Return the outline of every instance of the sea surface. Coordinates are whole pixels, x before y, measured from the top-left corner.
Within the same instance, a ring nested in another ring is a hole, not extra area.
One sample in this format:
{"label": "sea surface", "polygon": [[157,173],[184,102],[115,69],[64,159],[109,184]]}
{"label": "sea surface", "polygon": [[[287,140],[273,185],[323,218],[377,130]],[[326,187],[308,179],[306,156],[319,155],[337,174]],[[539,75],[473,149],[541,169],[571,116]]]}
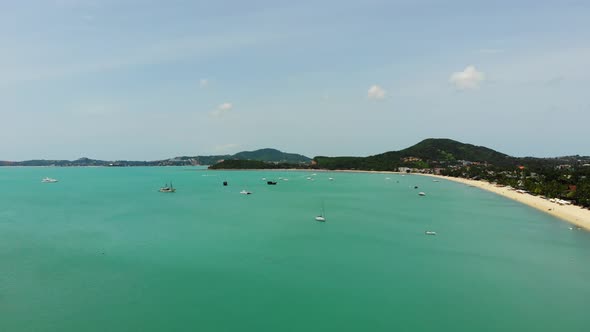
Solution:
{"label": "sea surface", "polygon": [[[499,196],[462,184],[413,175],[268,171],[212,171],[191,167],[139,168],[0,168],[0,332],[73,331],[438,331],[590,331],[590,234],[541,212]],[[173,194],[159,193],[157,188],[170,181],[178,191]],[[321,223],[314,220],[324,206],[327,222]],[[58,178],[57,184],[40,183],[44,176]],[[270,187],[262,178],[280,182]],[[425,236],[427,230],[438,232],[436,236]],[[252,195],[239,194],[242,189],[252,191]]]}

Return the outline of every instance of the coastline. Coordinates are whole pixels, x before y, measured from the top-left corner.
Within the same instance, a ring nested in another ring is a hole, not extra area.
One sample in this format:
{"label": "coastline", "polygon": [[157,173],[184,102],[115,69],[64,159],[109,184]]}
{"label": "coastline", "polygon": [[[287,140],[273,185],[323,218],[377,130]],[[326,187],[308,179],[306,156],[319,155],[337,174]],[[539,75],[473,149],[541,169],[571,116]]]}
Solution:
{"label": "coastline", "polygon": [[579,227],[590,231],[590,210],[574,205],[561,205],[549,201],[540,197],[525,193],[519,193],[514,190],[507,189],[506,187],[498,187],[490,183],[483,181],[452,177],[429,174],[411,173],[414,174],[452,181],[479,188],[516,201],[568,222]]}
{"label": "coastline", "polygon": [[[540,197],[524,193],[519,193],[514,190],[510,190],[505,187],[498,187],[487,182],[478,180],[474,180],[430,174],[416,173],[406,173],[391,171],[344,170],[305,169],[255,169],[258,171],[296,171],[308,172],[363,173],[392,174],[401,174],[426,176],[438,179],[453,181],[488,191],[536,209],[584,229],[590,231],[590,210],[574,205],[561,205],[549,201]],[[234,169],[233,170],[238,171],[241,169]]]}

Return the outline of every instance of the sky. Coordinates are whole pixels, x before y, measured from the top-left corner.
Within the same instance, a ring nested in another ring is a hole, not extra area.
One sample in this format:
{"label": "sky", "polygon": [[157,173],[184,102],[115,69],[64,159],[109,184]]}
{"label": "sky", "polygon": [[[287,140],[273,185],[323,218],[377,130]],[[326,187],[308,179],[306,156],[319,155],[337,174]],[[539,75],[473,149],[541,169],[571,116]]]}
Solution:
{"label": "sky", "polygon": [[0,160],[53,159],[74,159],[78,158],[152,160],[184,155],[224,154],[269,147],[310,156],[365,156],[404,148],[430,137],[449,138],[472,144],[486,146],[514,156],[590,155],[590,1],[499,0],[493,1],[455,0],[271,1],[105,0],[0,1]]}

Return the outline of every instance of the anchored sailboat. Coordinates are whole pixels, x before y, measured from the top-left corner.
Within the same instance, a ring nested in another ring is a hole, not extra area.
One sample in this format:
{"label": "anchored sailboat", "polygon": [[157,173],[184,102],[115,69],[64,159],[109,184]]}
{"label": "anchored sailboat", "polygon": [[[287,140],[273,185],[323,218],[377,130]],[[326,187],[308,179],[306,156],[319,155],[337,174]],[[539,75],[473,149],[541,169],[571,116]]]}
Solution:
{"label": "anchored sailboat", "polygon": [[322,203],[322,213],[319,215],[315,217],[315,220],[319,222],[325,222],[326,220],[326,216],[325,212],[324,203]]}
{"label": "anchored sailboat", "polygon": [[174,193],[176,190],[173,186],[171,182],[169,187],[168,184],[167,184],[159,189],[159,192],[166,193]]}

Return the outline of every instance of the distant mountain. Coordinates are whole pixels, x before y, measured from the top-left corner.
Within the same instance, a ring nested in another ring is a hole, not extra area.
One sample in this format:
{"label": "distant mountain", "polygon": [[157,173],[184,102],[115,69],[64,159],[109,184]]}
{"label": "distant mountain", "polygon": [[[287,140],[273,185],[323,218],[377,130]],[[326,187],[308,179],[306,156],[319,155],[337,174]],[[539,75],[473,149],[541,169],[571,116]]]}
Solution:
{"label": "distant mountain", "polygon": [[179,166],[202,165],[213,165],[221,161],[233,159],[248,160],[277,163],[309,164],[311,159],[302,155],[290,153],[285,153],[275,149],[271,149],[267,148],[253,151],[245,151],[232,155],[189,156],[183,156],[163,160],[149,161],[134,161],[122,160],[112,161],[98,160],[87,158],[81,158],[73,161],[65,160],[32,160],[16,162],[12,161],[0,161],[0,166],[54,166],[65,167],[88,166],[109,166],[114,167],[137,166]]}
{"label": "distant mountain", "polygon": [[298,168],[296,169],[310,168],[312,164],[302,164],[270,162],[255,160],[228,159],[218,163],[209,167],[209,169],[289,169]]}
{"label": "distant mountain", "polygon": [[270,162],[285,163],[310,163],[311,159],[305,156],[298,154],[291,153],[287,153],[274,149],[268,148],[251,151],[245,151],[234,154],[230,159],[247,160],[254,160]]}
{"label": "distant mountain", "polygon": [[430,138],[422,141],[415,145],[399,151],[391,151],[376,155],[365,157],[318,157],[314,158],[318,167],[332,169],[353,169],[394,170],[403,166],[423,168],[452,164],[464,161],[494,164],[500,166],[505,166],[518,163],[518,159],[485,147],[468,144],[463,143],[449,139],[440,139]]}

